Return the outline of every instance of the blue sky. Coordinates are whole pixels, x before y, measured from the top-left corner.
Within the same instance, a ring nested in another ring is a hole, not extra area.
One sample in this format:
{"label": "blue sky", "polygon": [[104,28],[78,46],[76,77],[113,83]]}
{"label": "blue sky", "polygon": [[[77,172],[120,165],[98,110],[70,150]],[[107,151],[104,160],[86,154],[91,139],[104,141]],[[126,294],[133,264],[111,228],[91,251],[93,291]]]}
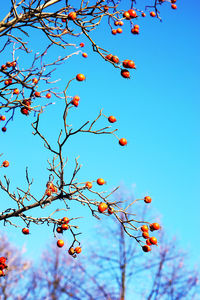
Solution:
{"label": "blue sky", "polygon": [[[70,120],[74,127],[97,116],[99,110],[103,107],[105,115],[114,115],[117,119],[118,136],[128,138],[128,147],[120,147],[116,139],[112,136],[103,136],[81,135],[74,137],[66,148],[66,155],[70,160],[69,171],[73,166],[72,162],[76,156],[80,155],[80,162],[83,166],[80,173],[80,180],[92,180],[102,176],[107,182],[106,191],[120,184],[131,190],[136,198],[141,198],[148,194],[152,196],[152,210],[156,219],[158,214],[162,219],[162,225],[167,233],[178,236],[181,247],[189,251],[191,257],[199,258],[199,252],[197,246],[199,242],[199,178],[200,161],[199,156],[200,141],[199,128],[199,70],[200,66],[199,31],[199,23],[198,12],[200,7],[198,1],[190,1],[190,4],[177,1],[177,11],[170,9],[170,5],[165,5],[161,11],[163,22],[149,17],[139,19],[140,32],[138,36],[131,35],[129,25],[124,26],[122,35],[112,36],[108,27],[106,32],[98,28],[92,35],[99,45],[116,55],[122,60],[129,58],[135,61],[138,70],[131,72],[131,80],[126,80],[121,77],[119,71],[103,61],[97,54],[93,53],[89,43],[85,38],[75,39],[75,43],[85,42],[84,51],[88,53],[88,58],[84,59],[81,55],[72,57],[66,64],[59,67],[55,76],[62,79],[58,86],[62,90],[68,80],[78,73],[84,73],[87,79],[85,83],[72,82],[69,91],[70,96],[77,94],[81,96],[80,106],[71,113]],[[25,167],[29,165],[30,174],[35,178],[35,190],[38,195],[42,194],[48,177],[46,172],[48,153],[41,147],[42,143],[38,138],[31,135],[32,130],[30,124],[31,116],[27,118],[19,113],[5,134],[1,133],[1,153],[5,153],[3,158],[10,160],[10,167],[5,171],[12,181],[12,188],[24,181]],[[25,243],[29,253],[36,253],[36,257],[52,234],[51,228],[34,226],[30,237],[23,236],[19,229],[13,229],[9,226],[4,228],[2,223],[2,228],[17,244]],[[47,108],[43,118],[44,129],[50,139],[54,139],[59,125],[59,112],[63,105],[58,100],[54,99],[56,104]],[[87,210],[75,205],[69,215],[75,214],[84,216],[83,220],[79,221],[83,234],[83,247],[87,247],[87,240],[95,239],[94,221]],[[37,33],[33,31],[30,44],[38,50],[43,49],[46,43],[42,40],[39,44]],[[6,207],[10,200],[4,195],[2,199],[2,207]],[[27,58],[18,57],[22,64],[28,62]],[[57,49],[56,55],[63,55],[64,51]],[[5,58],[0,57],[2,65]],[[66,241],[71,238],[66,234]],[[67,53],[73,52],[72,47]],[[104,225],[107,218],[103,218]]]}

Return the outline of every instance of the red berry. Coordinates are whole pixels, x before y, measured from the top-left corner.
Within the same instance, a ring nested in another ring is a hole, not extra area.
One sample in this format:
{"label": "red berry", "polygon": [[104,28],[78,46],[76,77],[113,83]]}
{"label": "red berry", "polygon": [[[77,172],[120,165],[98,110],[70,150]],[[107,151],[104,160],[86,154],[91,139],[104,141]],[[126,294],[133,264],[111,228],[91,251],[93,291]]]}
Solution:
{"label": "red berry", "polygon": [[70,220],[68,217],[64,217],[62,220],[63,223],[68,224]]}
{"label": "red berry", "polygon": [[40,92],[36,91],[35,93],[35,97],[40,97]]}
{"label": "red berry", "polygon": [[98,211],[101,213],[103,213],[106,209],[107,211],[108,206],[105,202],[101,202],[98,207]]}
{"label": "red berry", "polygon": [[131,18],[131,17],[128,11],[126,11],[123,13],[123,17],[124,17],[128,20],[132,19]]}
{"label": "red berry", "polygon": [[2,164],[3,166],[4,167],[8,167],[9,165],[9,163],[6,159],[5,162],[4,160]]}
{"label": "red berry", "polygon": [[58,232],[56,233],[62,233],[63,231],[64,230],[60,227],[57,227],[56,231]]}
{"label": "red berry", "polygon": [[151,249],[149,245],[144,245],[142,248],[144,252],[148,252],[152,250]]}
{"label": "red berry", "polygon": [[35,85],[36,84],[38,83],[38,79],[37,78],[33,78],[32,81]]}
{"label": "red berry", "polygon": [[154,223],[150,224],[150,229],[151,231],[158,230],[160,229],[160,225],[157,223]]}
{"label": "red berry", "polygon": [[176,4],[172,4],[171,7],[173,9],[177,9],[177,5]]}
{"label": "red berry", "polygon": [[2,130],[4,132],[6,132],[7,128],[5,127],[3,127]]}
{"label": "red berry", "polygon": [[83,52],[85,53],[82,53],[82,55],[85,59],[86,58],[88,57],[87,53]]}
{"label": "red berry", "polygon": [[127,65],[128,68],[136,69],[134,61],[130,60],[128,60]]}
{"label": "red berry", "polygon": [[74,106],[78,107],[79,103],[80,102],[76,100],[72,100],[71,102]]}
{"label": "red berry", "polygon": [[68,253],[71,255],[74,255],[75,251],[73,247],[71,247],[68,249]]}
{"label": "red berry", "polygon": [[64,246],[64,241],[60,239],[57,241],[57,246],[60,248]]}
{"label": "red berry", "polygon": [[114,29],[111,31],[113,35],[116,35],[117,34],[117,30],[115,29]]}
{"label": "red berry", "polygon": [[119,143],[122,147],[123,146],[127,145],[127,140],[125,138],[121,138],[119,141]]}
{"label": "red berry", "polygon": [[76,80],[79,81],[84,81],[86,79],[84,75],[82,74],[77,74],[76,76]]}
{"label": "red berry", "polygon": [[146,17],[146,15],[143,11],[142,16],[142,17]]}
{"label": "red berry", "polygon": [[120,28],[117,28],[117,33],[119,33],[119,34],[123,32],[124,31]]}
{"label": "red berry", "polygon": [[131,33],[134,34],[139,34],[139,28],[137,27],[135,27],[131,29]]}
{"label": "red berry", "polygon": [[148,232],[148,226],[146,225],[142,225],[141,228],[142,231],[144,232]]}
{"label": "red berry", "polygon": [[29,229],[27,228],[23,228],[22,231],[23,234],[28,235],[29,233]]}
{"label": "red berry", "polygon": [[110,215],[114,213],[114,208],[113,207],[109,207],[108,210],[108,214],[110,214]]}
{"label": "red berry", "polygon": [[18,94],[20,93],[19,89],[15,88],[17,89],[14,89],[13,94],[19,95]]}
{"label": "red berry", "polygon": [[52,193],[51,189],[47,189],[45,192],[45,194],[49,197],[50,197]]}
{"label": "red berry", "polygon": [[116,56],[112,56],[111,60],[115,63],[119,63],[119,58]]}
{"label": "red berry", "polygon": [[150,196],[145,196],[144,198],[144,202],[147,203],[151,203],[152,200]]}
{"label": "red berry", "polygon": [[130,78],[130,74],[128,70],[126,69],[122,69],[121,72],[121,76],[125,78]]}
{"label": "red berry", "polygon": [[62,230],[68,230],[69,228],[69,226],[65,223],[61,225]]}
{"label": "red berry", "polygon": [[108,119],[109,122],[112,123],[116,122],[118,120],[113,116],[109,116]]}
{"label": "red berry", "polygon": [[81,247],[77,247],[74,249],[77,254],[81,253],[82,250]]}
{"label": "red berry", "polygon": [[85,46],[84,43],[79,43],[81,44],[78,46],[83,47]]}
{"label": "red berry", "polygon": [[97,184],[100,185],[104,185],[105,183],[104,179],[102,178],[98,178],[97,180]]}
{"label": "red berry", "polygon": [[90,182],[86,182],[85,186],[89,189],[93,188],[92,187],[92,183]]}
{"label": "red berry", "polygon": [[80,101],[80,97],[77,95],[76,94],[73,98],[73,100]]}
{"label": "red berry", "polygon": [[157,238],[156,237],[152,237],[148,240],[150,240],[151,244],[156,245],[157,243]]}
{"label": "red berry", "polygon": [[21,113],[25,115],[29,115],[29,110],[27,108],[23,107],[22,109],[21,107]]}
{"label": "red berry", "polygon": [[51,97],[51,93],[47,93],[46,96],[46,98],[50,99]]}
{"label": "red berry", "polygon": [[135,10],[131,9],[129,9],[128,12],[131,18],[136,18],[137,16],[137,14]]}
{"label": "red berry", "polygon": [[157,14],[153,11],[151,11],[150,14],[151,17],[155,17],[156,15]]}
{"label": "red berry", "polygon": [[68,19],[71,20],[75,20],[77,16],[75,12],[70,12],[68,16]]}
{"label": "red berry", "polygon": [[2,115],[1,117],[0,115],[0,120],[3,121],[7,120],[6,119],[6,117]]}
{"label": "red berry", "polygon": [[146,231],[145,230],[142,234],[142,235],[145,239],[149,238],[149,233]]}
{"label": "red berry", "polygon": [[149,238],[147,239],[146,240],[146,244],[150,246],[151,245],[152,245]]}

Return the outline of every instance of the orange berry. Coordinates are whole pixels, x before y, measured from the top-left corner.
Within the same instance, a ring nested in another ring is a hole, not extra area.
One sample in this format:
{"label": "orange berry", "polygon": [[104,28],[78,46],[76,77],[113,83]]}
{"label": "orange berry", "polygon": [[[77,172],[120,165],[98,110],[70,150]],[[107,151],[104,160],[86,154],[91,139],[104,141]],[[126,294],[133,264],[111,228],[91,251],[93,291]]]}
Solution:
{"label": "orange berry", "polygon": [[137,14],[135,10],[131,9],[129,9],[128,12],[131,18],[136,18],[137,16]]}
{"label": "orange berry", "polygon": [[100,185],[104,185],[105,183],[104,179],[102,178],[98,178],[97,180],[97,184]]}
{"label": "orange berry", "polygon": [[113,116],[109,116],[108,119],[109,122],[112,123],[116,122],[118,120]]}
{"label": "orange berry", "polygon": [[156,245],[157,243],[157,238],[156,237],[152,237],[148,240],[150,240],[151,244]]}
{"label": "orange berry", "polygon": [[114,213],[114,208],[113,207],[109,207],[108,210],[108,214],[110,214],[110,215]]}
{"label": "orange berry", "polygon": [[152,200],[150,196],[145,196],[144,198],[144,202],[147,203],[151,203]]}
{"label": "orange berry", "polygon": [[49,197],[50,197],[52,193],[51,189],[46,189],[45,194]]}
{"label": "orange berry", "polygon": [[76,76],[76,80],[79,81],[84,81],[86,79],[84,75],[82,74],[77,74]]}
{"label": "orange berry", "polygon": [[36,84],[38,83],[38,79],[37,78],[33,78],[32,81],[35,85]]}
{"label": "orange berry", "polygon": [[77,246],[79,247],[77,247],[74,249],[77,254],[81,253],[82,250],[81,247]]}
{"label": "orange berry", "polygon": [[121,76],[125,78],[130,78],[130,72],[128,70],[124,69],[122,69],[121,72]]}
{"label": "orange berry", "polygon": [[29,233],[29,229],[27,228],[23,228],[22,231],[23,234],[28,235]]}
{"label": "orange berry", "polygon": [[145,239],[149,238],[149,233],[146,231],[145,230],[142,234],[142,235]]}
{"label": "orange berry", "polygon": [[63,231],[64,230],[60,227],[57,227],[56,231],[58,232],[56,233],[62,233]]}
{"label": "orange berry", "polygon": [[117,33],[117,30],[115,29],[114,29],[110,32],[114,35],[118,34]]}
{"label": "orange berry", "polygon": [[74,99],[70,102],[76,107],[78,107],[79,103],[79,101],[78,100],[74,100]]}
{"label": "orange berry", "polygon": [[21,113],[25,115],[29,115],[29,110],[27,108],[23,107],[22,109],[21,107]]}
{"label": "orange berry", "polygon": [[68,16],[68,19],[71,20],[75,20],[77,16],[76,13],[77,12],[70,12]]}
{"label": "orange berry", "polygon": [[126,11],[123,13],[123,17],[127,19],[128,20],[132,19],[131,18],[131,17],[128,11]]}
{"label": "orange berry", "polygon": [[121,138],[119,141],[119,143],[122,147],[123,146],[127,145],[127,140],[125,138]]}
{"label": "orange berry", "polygon": [[68,217],[64,217],[63,219],[62,217],[62,222],[66,224],[68,224],[70,220]]}
{"label": "orange berry", "polygon": [[89,189],[93,188],[92,187],[92,183],[90,182],[86,182],[85,186]]}
{"label": "orange berry", "polygon": [[40,97],[40,92],[36,91],[35,93],[35,97]]}
{"label": "orange berry", "polygon": [[3,121],[7,120],[6,119],[6,117],[2,115],[1,117],[0,115],[0,120]]}
{"label": "orange berry", "polygon": [[156,15],[157,14],[153,11],[151,11],[150,14],[151,17],[155,17]]}
{"label": "orange berry", "polygon": [[128,69],[129,68],[135,69],[136,68],[135,65],[134,61],[130,60],[128,60],[127,65]]}
{"label": "orange berry", "polygon": [[151,249],[149,245],[146,245],[142,246],[142,248],[144,252],[148,252],[152,250]]}
{"label": "orange berry", "polygon": [[158,230],[160,229],[160,225],[157,223],[154,223],[150,224],[150,229],[151,231]]}
{"label": "orange berry", "polygon": [[6,159],[5,162],[4,160],[2,164],[3,166],[4,167],[8,167],[9,165],[9,163]]}
{"label": "orange berry", "polygon": [[19,89],[15,88],[17,89],[14,89],[13,94],[19,95],[18,94],[20,93]]}
{"label": "orange berry", "polygon": [[64,241],[60,239],[57,241],[57,246],[60,248],[64,246]]}
{"label": "orange berry", "polygon": [[173,9],[177,9],[177,5],[176,4],[172,4],[171,7]]}
{"label": "orange berry", "polygon": [[124,31],[120,28],[117,28],[117,33],[119,33],[119,34],[123,32]]}
{"label": "orange berry", "polygon": [[147,231],[149,230],[147,225],[142,225],[141,227],[141,231],[145,232],[149,232]]}
{"label": "orange berry", "polygon": [[101,213],[103,213],[106,209],[107,211],[108,206],[105,202],[101,202],[98,207],[98,211]]}
{"label": "orange berry", "polygon": [[119,58],[116,56],[112,56],[111,60],[115,63],[119,63]]}
{"label": "orange berry", "polygon": [[62,230],[68,230],[69,228],[69,226],[65,223],[61,225]]}
{"label": "orange berry", "polygon": [[85,59],[86,58],[88,57],[87,53],[83,52],[85,53],[82,53],[82,55]]}
{"label": "orange berry", "polygon": [[51,97],[51,93],[47,93],[46,96],[46,98],[50,99]]}
{"label": "orange berry", "polygon": [[71,255],[73,255],[75,252],[74,248],[72,247],[71,246],[68,250],[68,253]]}
{"label": "orange berry", "polygon": [[80,97],[77,95],[76,94],[73,98],[73,100],[80,101]]}
{"label": "orange berry", "polygon": [[147,239],[146,240],[146,244],[150,246],[151,245],[152,245],[149,238]]}

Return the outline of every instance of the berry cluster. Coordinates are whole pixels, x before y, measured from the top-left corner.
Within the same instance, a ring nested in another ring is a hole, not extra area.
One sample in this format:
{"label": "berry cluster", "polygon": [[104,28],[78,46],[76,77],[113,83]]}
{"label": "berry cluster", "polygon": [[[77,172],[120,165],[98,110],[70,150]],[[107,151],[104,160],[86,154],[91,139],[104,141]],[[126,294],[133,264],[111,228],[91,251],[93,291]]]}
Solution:
{"label": "berry cluster", "polygon": [[4,271],[8,266],[7,267],[6,262],[7,258],[3,257],[0,257],[0,277],[5,276]]}
{"label": "berry cluster", "polygon": [[140,229],[141,229],[142,233],[142,236],[145,240],[146,238],[146,245],[144,245],[143,244],[142,249],[144,252],[148,252],[151,251],[151,247],[149,246],[153,245],[157,245],[157,238],[153,236],[151,238],[149,234],[149,230],[150,228],[150,232],[151,230],[152,232],[160,229],[160,225],[157,223],[153,223],[149,225],[149,228],[148,227],[147,225],[142,225]]}

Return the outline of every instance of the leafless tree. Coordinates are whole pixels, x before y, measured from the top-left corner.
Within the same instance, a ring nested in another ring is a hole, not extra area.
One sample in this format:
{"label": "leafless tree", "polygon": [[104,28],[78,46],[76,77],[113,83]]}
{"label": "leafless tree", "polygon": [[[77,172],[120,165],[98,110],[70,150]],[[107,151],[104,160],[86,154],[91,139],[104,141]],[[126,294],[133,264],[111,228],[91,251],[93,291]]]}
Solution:
{"label": "leafless tree", "polygon": [[[36,297],[40,299],[94,299],[101,300],[105,299],[110,300],[140,299],[151,300],[172,300],[185,299],[198,300],[199,290],[199,277],[198,266],[194,267],[189,266],[186,254],[178,245],[177,240],[173,238],[169,238],[162,227],[158,236],[159,243],[155,250],[148,253],[141,252],[137,244],[132,242],[125,233],[120,223],[110,216],[110,220],[108,220],[106,226],[102,225],[98,231],[97,236],[110,237],[102,239],[97,238],[92,244],[88,243],[87,247],[79,255],[78,259],[71,259],[71,256],[66,252],[61,251],[53,245],[49,250],[44,252],[42,259],[35,271],[30,284],[34,281],[34,287],[32,297]],[[148,214],[144,210],[143,215]]]}
{"label": "leafless tree", "polygon": [[[66,0],[11,0],[7,14],[0,20],[1,55],[11,50],[12,56],[10,61],[5,62],[0,69],[0,91],[1,101],[0,105],[1,111],[7,113],[8,119],[1,131],[6,131],[8,123],[14,119],[15,113],[19,111],[25,115],[34,114],[36,120],[32,123],[33,135],[38,136],[49,153],[47,181],[41,196],[33,192],[33,182],[26,168],[26,188],[24,188],[24,182],[12,192],[10,180],[6,175],[0,181],[0,188],[8,198],[12,200],[12,204],[0,213],[0,220],[5,224],[30,227],[31,223],[51,225],[55,236],[58,225],[62,226],[64,222],[56,217],[56,212],[70,210],[70,202],[75,201],[88,208],[92,215],[98,219],[101,212],[99,206],[103,203],[106,208],[103,214],[107,214],[107,208],[114,209],[113,216],[121,225],[125,233],[131,237],[142,246],[139,229],[140,223],[145,221],[132,215],[129,210],[132,205],[139,201],[151,202],[150,196],[148,201],[144,198],[135,200],[122,209],[120,201],[110,200],[110,196],[116,191],[118,187],[108,192],[103,191],[98,192],[95,188],[96,179],[92,180],[89,188],[87,180],[80,182],[77,177],[81,166],[75,157],[74,169],[69,180],[65,171],[68,166],[68,162],[64,154],[65,147],[74,135],[82,134],[107,135],[114,135],[122,147],[127,143],[125,138],[120,139],[116,134],[117,129],[107,125],[98,125],[99,119],[110,120],[101,110],[97,117],[90,121],[82,122],[78,128],[73,128],[68,122],[69,113],[79,105],[73,96],[69,95],[69,86],[74,82],[84,81],[86,75],[80,74],[73,74],[62,92],[57,92],[51,85],[57,82],[51,78],[56,67],[65,62],[73,55],[79,54],[82,45],[77,45],[68,41],[72,39],[76,40],[79,36],[83,35],[88,38],[94,51],[98,53],[104,60],[120,70],[123,77],[129,78],[129,71],[123,67],[128,64],[112,55],[108,55],[108,51],[97,45],[92,38],[92,31],[102,24],[102,20],[106,20],[111,31],[116,23],[124,21],[129,22],[132,34],[138,34],[138,27],[133,24],[133,20],[144,17],[144,11],[152,11],[158,19],[160,19],[159,6],[163,5],[163,1],[158,0],[152,1],[152,5],[144,7],[144,10],[136,7],[136,1],[118,1],[102,0],[90,2],[78,1],[75,5]],[[41,120],[48,105],[53,104],[50,100],[51,94],[63,101],[63,108],[60,112],[60,119],[62,119],[62,126],[57,133],[56,143],[52,141],[41,125]],[[46,36],[48,43],[47,48],[39,54],[33,49],[29,49],[28,40],[32,33],[35,29],[40,37]],[[71,54],[56,58],[46,62],[45,61],[51,48],[60,47],[65,49],[70,46],[75,50]],[[63,205],[61,209],[54,209],[44,217],[39,216],[33,217],[30,212],[39,207],[43,213],[45,208],[51,206],[56,201],[62,201]],[[68,228],[73,238],[71,246],[81,244],[77,237],[80,233],[76,224],[76,220],[80,216],[74,216],[70,221]],[[18,58],[34,54],[25,68]],[[9,162],[5,159],[0,166],[5,168],[9,166]],[[126,68],[134,69],[136,64],[132,61]],[[42,103],[42,98],[50,99],[44,106]],[[1,121],[5,121],[5,116],[1,116]],[[42,82],[44,87],[38,87]],[[14,220],[20,220],[22,223],[18,223]],[[131,10],[127,13],[126,9]]]}

